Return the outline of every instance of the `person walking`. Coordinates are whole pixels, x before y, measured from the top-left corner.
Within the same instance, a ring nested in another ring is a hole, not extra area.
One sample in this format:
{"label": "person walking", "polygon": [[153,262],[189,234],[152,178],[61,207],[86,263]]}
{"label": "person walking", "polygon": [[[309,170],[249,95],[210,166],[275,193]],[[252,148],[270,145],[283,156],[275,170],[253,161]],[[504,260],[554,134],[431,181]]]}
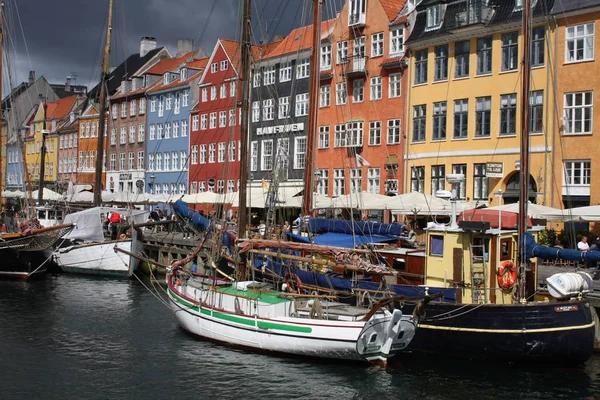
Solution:
{"label": "person walking", "polygon": [[122,220],[120,214],[116,212],[111,212],[109,219],[110,222],[111,240],[116,240],[119,227],[118,224],[120,224]]}

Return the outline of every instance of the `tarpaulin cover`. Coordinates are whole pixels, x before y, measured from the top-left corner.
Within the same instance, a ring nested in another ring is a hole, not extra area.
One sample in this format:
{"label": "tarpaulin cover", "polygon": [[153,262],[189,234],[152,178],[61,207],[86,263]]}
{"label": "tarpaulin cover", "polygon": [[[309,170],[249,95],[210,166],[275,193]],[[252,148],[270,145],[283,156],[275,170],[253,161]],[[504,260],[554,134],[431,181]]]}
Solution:
{"label": "tarpaulin cover", "polygon": [[535,239],[531,233],[526,233],[526,257],[529,258],[538,257],[544,259],[558,259],[570,261],[600,261],[600,251],[593,250],[587,251],[582,251],[570,249],[563,249],[555,247],[549,247],[540,245],[535,242]]}
{"label": "tarpaulin cover", "polygon": [[404,230],[404,224],[387,224],[376,222],[368,222],[318,218],[310,218],[308,225],[310,232],[316,234],[320,234],[329,232],[336,233],[363,235],[367,236],[372,235],[400,235]]}
{"label": "tarpaulin cover", "polygon": [[188,204],[181,200],[177,200],[173,205],[174,211],[182,217],[190,219],[194,224],[197,227],[201,230],[206,230],[209,225],[209,220],[203,216],[194,211],[188,208]]}
{"label": "tarpaulin cover", "polygon": [[[466,210],[461,213],[458,218],[458,222],[465,221],[485,222],[489,222],[491,228],[497,228],[498,226],[499,218],[501,218],[501,229],[517,229],[518,223],[518,213],[493,209],[472,209],[470,210]],[[527,218],[528,227],[532,226],[531,218]]]}
{"label": "tarpaulin cover", "polygon": [[[425,296],[425,287],[421,286],[391,284],[382,288],[379,283],[361,280],[354,282],[350,279],[340,278],[320,273],[306,271],[283,265],[271,257],[267,257],[267,269],[279,276],[283,277],[289,272],[296,274],[304,284],[326,288],[330,288],[341,291],[350,291],[354,288],[373,290],[385,290],[393,292],[398,296],[417,297],[421,297]],[[427,293],[431,295],[439,293],[443,293],[443,297],[432,301],[456,302],[456,289],[452,288],[441,288],[428,286]],[[256,258],[254,262],[256,268],[261,268],[264,263],[264,259]]]}
{"label": "tarpaulin cover", "polygon": [[[397,236],[389,235],[373,235],[369,236],[355,235],[340,233],[334,233],[330,232],[328,233],[324,233],[320,235],[313,236],[313,241],[312,243],[320,245],[337,247],[350,248],[369,243],[377,243],[391,241],[395,241],[399,239]],[[311,243],[308,237],[286,232],[286,234],[291,241],[306,243]]]}

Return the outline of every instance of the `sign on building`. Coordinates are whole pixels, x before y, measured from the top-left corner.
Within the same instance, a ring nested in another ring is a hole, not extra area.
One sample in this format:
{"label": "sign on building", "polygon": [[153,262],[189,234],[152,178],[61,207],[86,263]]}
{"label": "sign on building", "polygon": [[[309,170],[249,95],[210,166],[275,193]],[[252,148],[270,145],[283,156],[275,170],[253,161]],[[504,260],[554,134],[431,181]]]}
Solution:
{"label": "sign on building", "polygon": [[489,162],[487,163],[486,164],[486,177],[491,178],[502,178],[504,177],[503,172],[503,163],[499,162]]}

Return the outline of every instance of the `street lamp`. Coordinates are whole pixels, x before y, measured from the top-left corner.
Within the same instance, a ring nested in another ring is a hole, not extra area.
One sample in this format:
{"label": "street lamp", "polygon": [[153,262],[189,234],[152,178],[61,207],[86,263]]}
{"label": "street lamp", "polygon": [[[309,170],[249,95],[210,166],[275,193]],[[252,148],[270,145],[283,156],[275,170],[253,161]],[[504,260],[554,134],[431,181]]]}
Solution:
{"label": "street lamp", "polygon": [[[503,209],[499,208],[498,219],[498,227],[497,248],[497,261],[499,264],[501,257],[501,227],[502,221],[501,216],[502,210]],[[494,196],[499,198],[499,206],[503,205],[502,204],[503,194],[502,188],[497,191]]]}

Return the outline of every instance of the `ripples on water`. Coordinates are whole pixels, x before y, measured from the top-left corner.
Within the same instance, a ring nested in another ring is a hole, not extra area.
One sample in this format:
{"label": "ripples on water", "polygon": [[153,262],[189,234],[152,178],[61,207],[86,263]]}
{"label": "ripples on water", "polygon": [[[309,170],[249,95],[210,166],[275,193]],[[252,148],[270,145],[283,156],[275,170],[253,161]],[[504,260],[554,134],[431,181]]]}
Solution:
{"label": "ripples on water", "polygon": [[412,356],[395,359],[387,371],[379,371],[364,364],[276,357],[239,351],[193,338],[178,328],[171,312],[136,281],[103,280],[60,274],[39,282],[0,282],[0,399],[103,399],[107,398],[147,399],[250,398],[273,399],[466,399],[583,399],[600,394],[600,356],[596,356],[581,368],[560,369],[520,368],[511,366],[493,367],[478,362],[452,361]]}

